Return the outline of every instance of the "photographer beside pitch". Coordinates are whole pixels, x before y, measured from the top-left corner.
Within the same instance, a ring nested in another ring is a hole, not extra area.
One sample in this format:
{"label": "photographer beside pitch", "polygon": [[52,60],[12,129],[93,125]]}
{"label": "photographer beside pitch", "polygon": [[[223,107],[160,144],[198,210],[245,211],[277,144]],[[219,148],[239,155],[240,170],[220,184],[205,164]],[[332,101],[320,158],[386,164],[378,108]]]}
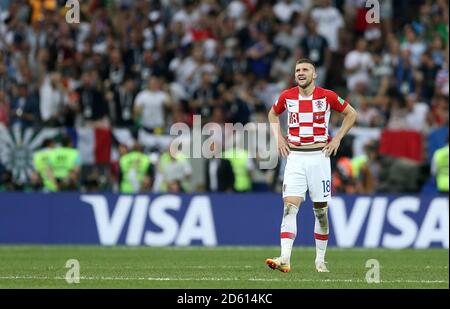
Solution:
{"label": "photographer beside pitch", "polygon": [[[316,252],[315,267],[318,272],[328,272],[325,262],[325,256],[328,239],[328,203],[331,199],[331,170],[330,155],[335,155],[339,147],[341,140],[355,123],[357,116],[356,111],[333,91],[315,86],[316,72],[313,62],[308,59],[301,59],[296,62],[295,71],[295,79],[297,86],[283,91],[270,110],[268,117],[277,140],[278,150],[283,157],[287,157],[287,162],[284,173],[283,192],[284,208],[280,234],[281,242],[281,257],[266,260],[266,264],[271,268],[286,272],[290,272],[290,260],[292,248],[296,236],[297,226],[296,217],[301,203],[305,200],[307,190],[312,200],[315,217],[314,235],[316,244]],[[344,115],[343,125],[332,140],[328,134],[328,124],[332,108]],[[278,116],[286,110],[288,111],[288,129],[287,140],[283,137]]]}

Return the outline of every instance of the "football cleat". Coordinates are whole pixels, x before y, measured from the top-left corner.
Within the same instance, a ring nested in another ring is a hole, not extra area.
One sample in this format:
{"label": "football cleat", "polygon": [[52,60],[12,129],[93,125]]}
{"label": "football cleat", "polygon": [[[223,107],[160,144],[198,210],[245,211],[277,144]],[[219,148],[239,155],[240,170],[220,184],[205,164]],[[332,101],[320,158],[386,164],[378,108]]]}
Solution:
{"label": "football cleat", "polygon": [[276,258],[270,259],[271,258],[265,260],[266,265],[275,270],[276,269],[282,272],[286,273],[290,271],[290,264],[284,263],[281,262],[280,258]]}
{"label": "football cleat", "polygon": [[321,272],[328,273],[329,271],[326,266],[325,263],[326,262],[320,261],[316,262],[315,263],[316,271],[319,272]]}

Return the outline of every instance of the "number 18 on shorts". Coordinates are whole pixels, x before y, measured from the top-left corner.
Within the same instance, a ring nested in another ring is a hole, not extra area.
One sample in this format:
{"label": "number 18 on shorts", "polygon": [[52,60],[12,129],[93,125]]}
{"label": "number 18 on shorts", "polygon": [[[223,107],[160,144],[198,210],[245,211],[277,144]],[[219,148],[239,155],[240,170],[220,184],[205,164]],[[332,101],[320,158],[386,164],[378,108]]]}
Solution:
{"label": "number 18 on shorts", "polygon": [[300,151],[291,151],[287,159],[287,162],[284,173],[283,190],[283,197],[291,196],[302,197],[304,201],[308,190],[312,202],[327,202],[331,200],[331,165],[330,158],[326,156],[324,152],[319,150],[317,151],[306,152]]}

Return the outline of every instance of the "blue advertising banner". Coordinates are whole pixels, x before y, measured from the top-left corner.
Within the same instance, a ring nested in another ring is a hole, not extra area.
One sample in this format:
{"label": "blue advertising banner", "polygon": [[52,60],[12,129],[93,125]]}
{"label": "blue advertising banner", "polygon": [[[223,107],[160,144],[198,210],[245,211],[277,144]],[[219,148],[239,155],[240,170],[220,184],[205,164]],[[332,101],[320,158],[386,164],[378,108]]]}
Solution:
{"label": "blue advertising banner", "polygon": [[[281,195],[273,193],[253,194],[169,194],[155,195],[86,194],[70,193],[44,194],[38,193],[0,193],[0,243],[53,244],[97,244],[104,245],[185,246],[196,245],[207,246],[230,245],[278,245],[282,210]],[[329,207],[330,234],[329,245],[341,247],[427,248],[432,247],[449,247],[449,195],[402,195],[344,196],[334,196]],[[295,245],[313,246],[314,242],[313,234],[314,220],[311,201],[307,200],[301,207],[297,217],[298,229]]]}

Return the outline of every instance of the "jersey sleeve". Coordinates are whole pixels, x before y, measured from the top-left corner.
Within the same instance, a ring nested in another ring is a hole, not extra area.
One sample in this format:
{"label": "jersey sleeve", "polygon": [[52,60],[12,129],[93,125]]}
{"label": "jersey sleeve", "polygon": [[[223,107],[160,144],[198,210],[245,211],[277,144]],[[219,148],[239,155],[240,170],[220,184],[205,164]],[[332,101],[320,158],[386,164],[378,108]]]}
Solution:
{"label": "jersey sleeve", "polygon": [[332,91],[328,91],[327,94],[327,99],[330,104],[331,109],[338,111],[340,113],[347,107],[348,103],[348,102],[339,96],[334,92]]}
{"label": "jersey sleeve", "polygon": [[284,91],[283,93],[281,93],[279,97],[275,103],[273,105],[273,110],[276,112],[274,113],[280,114],[284,112],[286,108],[286,99]]}

